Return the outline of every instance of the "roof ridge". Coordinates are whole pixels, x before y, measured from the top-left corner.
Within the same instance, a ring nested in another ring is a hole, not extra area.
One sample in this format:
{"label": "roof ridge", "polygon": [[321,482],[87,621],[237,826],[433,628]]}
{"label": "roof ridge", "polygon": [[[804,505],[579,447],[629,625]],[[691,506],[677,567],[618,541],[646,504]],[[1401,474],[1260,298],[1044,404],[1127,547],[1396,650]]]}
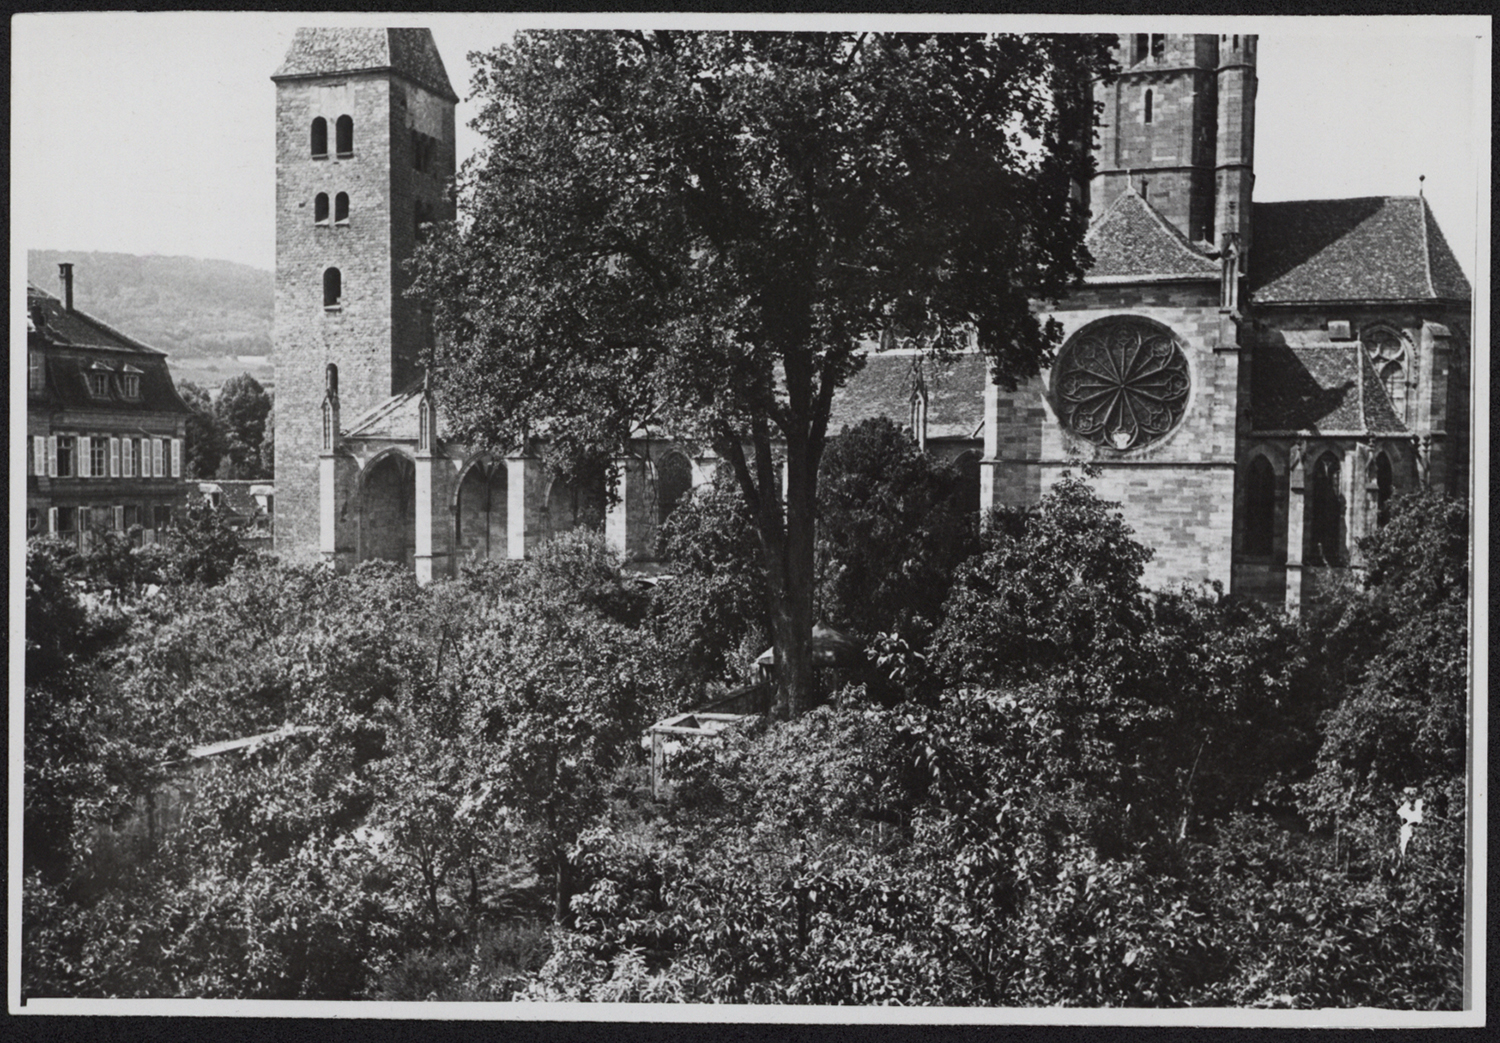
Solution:
{"label": "roof ridge", "polygon": [[1429,292],[1431,296],[1435,298],[1439,296],[1433,279],[1432,270],[1431,248],[1427,229],[1428,223],[1428,207],[1424,195],[1419,193],[1418,199],[1419,205],[1418,221],[1420,228],[1423,266]]}

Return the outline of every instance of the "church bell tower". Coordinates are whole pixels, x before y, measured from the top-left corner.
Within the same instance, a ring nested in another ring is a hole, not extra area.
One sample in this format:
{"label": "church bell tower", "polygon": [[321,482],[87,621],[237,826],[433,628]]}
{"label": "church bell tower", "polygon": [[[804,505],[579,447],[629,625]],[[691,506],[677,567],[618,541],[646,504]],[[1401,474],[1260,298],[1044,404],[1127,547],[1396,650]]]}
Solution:
{"label": "church bell tower", "polygon": [[412,255],[424,222],[451,219],[454,209],[445,192],[455,170],[455,95],[429,29],[402,28],[300,28],[276,75],[276,259],[274,333],[277,515],[275,549],[287,559],[311,559],[320,549],[319,458],[338,438],[326,434],[324,402],[331,373],[338,391],[338,415],[347,421],[418,383],[420,354],[431,332],[420,304],[404,296],[411,280],[403,265]]}

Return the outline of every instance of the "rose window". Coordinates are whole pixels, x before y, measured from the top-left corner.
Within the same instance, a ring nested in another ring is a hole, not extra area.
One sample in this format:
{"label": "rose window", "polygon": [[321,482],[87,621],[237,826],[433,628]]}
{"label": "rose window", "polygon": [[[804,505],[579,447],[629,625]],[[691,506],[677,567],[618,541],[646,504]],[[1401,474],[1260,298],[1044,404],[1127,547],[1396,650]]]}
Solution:
{"label": "rose window", "polygon": [[1120,319],[1090,327],[1064,349],[1054,369],[1055,398],[1062,424],[1079,436],[1101,446],[1122,451],[1149,445],[1168,433],[1182,418],[1189,389],[1187,360],[1172,335],[1154,324],[1135,319]]}

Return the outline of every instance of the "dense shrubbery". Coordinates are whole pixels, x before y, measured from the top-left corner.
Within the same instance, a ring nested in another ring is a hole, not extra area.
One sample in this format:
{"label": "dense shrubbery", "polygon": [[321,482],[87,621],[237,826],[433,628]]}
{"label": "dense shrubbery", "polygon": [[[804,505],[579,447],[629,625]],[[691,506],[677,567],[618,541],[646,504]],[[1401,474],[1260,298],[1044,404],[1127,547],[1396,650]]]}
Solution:
{"label": "dense shrubbery", "polygon": [[[424,590],[399,568],[369,563],[345,575],[243,558],[208,538],[159,560],[107,545],[83,557],[40,542],[29,547],[24,982],[28,994],[853,1003],[1456,1007],[1461,998],[1467,690],[1467,516],[1461,505],[1430,496],[1398,504],[1386,529],[1362,545],[1368,583],[1340,590],[1296,620],[1210,591],[1147,592],[1138,579],[1149,554],[1081,479],[1065,479],[1032,510],[1000,515],[964,554],[947,550],[945,481],[881,429],[863,430],[832,481],[825,596],[836,621],[874,639],[871,681],[792,721],[763,722],[677,756],[671,805],[645,798],[641,732],[652,719],[724,680],[765,635],[753,540],[733,493],[708,490],[672,520],[664,542],[682,570],[648,597],[629,587],[597,537],[559,538],[528,563],[485,566]],[[191,745],[266,733],[259,745],[176,772]],[[172,778],[193,790],[169,822],[131,818]],[[926,564],[907,574],[849,569],[865,548]],[[1426,813],[1401,853],[1396,806],[1419,797]],[[944,605],[922,608],[916,586],[943,578]]]}

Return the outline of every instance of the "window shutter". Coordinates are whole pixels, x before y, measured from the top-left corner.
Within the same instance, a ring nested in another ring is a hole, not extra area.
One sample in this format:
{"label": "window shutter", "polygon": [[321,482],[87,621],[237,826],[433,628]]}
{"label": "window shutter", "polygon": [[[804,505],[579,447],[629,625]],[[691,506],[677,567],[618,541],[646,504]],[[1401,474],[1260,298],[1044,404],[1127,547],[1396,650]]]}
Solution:
{"label": "window shutter", "polygon": [[47,453],[48,455],[46,472],[49,477],[57,477],[57,439],[55,435],[49,435],[47,438]]}
{"label": "window shutter", "polygon": [[117,477],[121,476],[120,445],[121,440],[117,437],[111,437],[109,445],[109,473],[111,477]]}
{"label": "window shutter", "polygon": [[113,528],[117,531],[123,531],[125,527],[124,522],[124,509],[123,505],[118,505],[113,508]]}
{"label": "window shutter", "polygon": [[182,447],[182,440],[174,438],[170,440],[171,448],[171,476],[175,478],[182,478],[182,463],[181,459]]}
{"label": "window shutter", "polygon": [[47,476],[47,459],[46,436],[32,436],[33,473],[38,476]]}
{"label": "window shutter", "polygon": [[92,477],[91,470],[91,448],[92,440],[90,436],[80,436],[75,440],[77,458],[76,467],[78,476],[82,478]]}
{"label": "window shutter", "polygon": [[164,440],[158,439],[152,439],[152,477],[164,477]]}
{"label": "window shutter", "polygon": [[54,534],[58,532],[58,508],[52,507],[48,509],[48,532]]}

